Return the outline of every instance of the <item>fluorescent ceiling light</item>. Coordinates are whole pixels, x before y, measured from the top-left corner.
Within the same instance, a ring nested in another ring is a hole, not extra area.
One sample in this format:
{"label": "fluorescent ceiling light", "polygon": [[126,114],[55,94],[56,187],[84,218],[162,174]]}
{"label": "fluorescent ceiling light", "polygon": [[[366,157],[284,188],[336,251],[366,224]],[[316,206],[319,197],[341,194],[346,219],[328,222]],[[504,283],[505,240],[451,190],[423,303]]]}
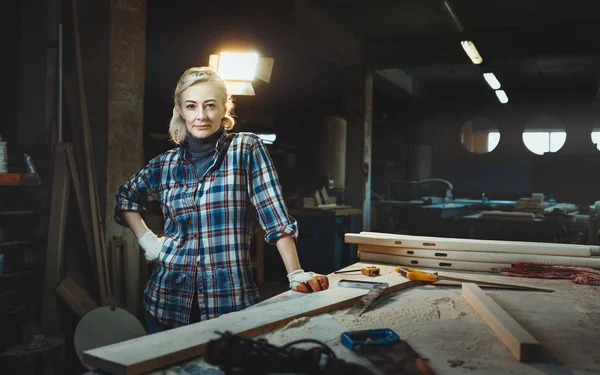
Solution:
{"label": "fluorescent ceiling light", "polygon": [[509,99],[508,99],[507,95],[504,90],[495,90],[495,92],[500,103],[504,104],[508,103]]}
{"label": "fluorescent ceiling light", "polygon": [[489,72],[491,73],[485,73],[483,74],[484,78],[489,85],[492,89],[496,90],[500,89],[501,85],[500,83],[494,74],[494,73]]}
{"label": "fluorescent ceiling light", "polygon": [[466,40],[465,41],[461,41],[461,45],[466,53],[474,64],[480,64],[484,61],[483,60],[477,49],[473,43],[472,41]]}
{"label": "fluorescent ceiling light", "polygon": [[216,70],[225,80],[240,81],[250,81],[254,80],[256,74],[259,57],[257,53],[222,52],[218,55],[211,55],[209,61],[209,66]]}

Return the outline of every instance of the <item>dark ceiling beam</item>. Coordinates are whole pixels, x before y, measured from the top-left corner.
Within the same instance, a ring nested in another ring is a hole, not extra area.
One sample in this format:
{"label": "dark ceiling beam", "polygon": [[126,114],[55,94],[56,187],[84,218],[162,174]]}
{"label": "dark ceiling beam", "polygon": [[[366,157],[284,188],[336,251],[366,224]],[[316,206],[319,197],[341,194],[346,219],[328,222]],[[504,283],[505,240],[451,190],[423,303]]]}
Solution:
{"label": "dark ceiling beam", "polygon": [[[279,9],[293,22],[299,27],[298,39],[304,39],[306,48],[312,49],[318,55],[338,67],[361,66],[365,64],[364,42],[353,34],[346,26],[327,13],[320,5],[311,0],[295,0],[284,2],[278,2]],[[414,96],[414,89],[416,85],[413,78],[404,71],[393,69],[378,71],[374,76],[374,87],[396,97],[403,98]]]}
{"label": "dark ceiling beam", "polygon": [[376,88],[387,94],[400,99],[405,99],[412,100],[421,98],[423,94],[421,85],[408,73],[401,69],[395,68],[375,70],[373,75],[374,85]]}
{"label": "dark ceiling beam", "polygon": [[293,26],[288,29],[295,29],[295,40],[302,44],[302,47],[310,50],[326,60],[339,66],[349,66],[364,65],[364,43],[343,24],[327,13],[322,7],[312,0],[303,0],[281,1],[273,0],[270,4],[278,9],[278,13],[285,18],[286,24]]}
{"label": "dark ceiling beam", "polygon": [[[559,57],[582,55],[587,56],[600,55],[600,47],[594,39],[600,32],[600,23],[582,23],[575,25],[559,25],[530,28],[524,27],[501,29],[470,30],[469,34],[476,45],[484,60],[484,64],[495,59],[513,57],[519,58],[552,56]],[[365,44],[365,60],[367,65],[378,69],[384,68],[405,67],[424,65],[461,64],[470,62],[461,47],[458,34],[447,34],[422,37],[414,37],[390,38],[375,40],[368,40]]]}

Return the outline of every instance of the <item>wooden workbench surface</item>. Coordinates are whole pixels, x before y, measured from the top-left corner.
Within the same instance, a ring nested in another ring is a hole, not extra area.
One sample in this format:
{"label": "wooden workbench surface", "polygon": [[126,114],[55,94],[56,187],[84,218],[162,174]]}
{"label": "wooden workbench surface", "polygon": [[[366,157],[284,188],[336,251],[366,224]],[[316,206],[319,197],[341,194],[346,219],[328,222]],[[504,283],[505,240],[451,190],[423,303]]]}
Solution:
{"label": "wooden workbench surface", "polygon": [[[365,313],[359,318],[345,315],[347,309],[340,310],[308,318],[297,319],[286,326],[261,335],[274,345],[281,345],[300,338],[312,338],[326,342],[342,359],[367,364],[339,343],[340,333],[349,330],[380,328],[392,328],[418,352],[429,360],[434,371],[438,374],[600,374],[600,287],[577,285],[567,280],[545,280],[507,277],[467,272],[439,272],[451,276],[533,286],[556,290],[552,293],[484,289],[490,296],[545,347],[544,363],[531,364],[518,362],[462,296],[460,286],[420,286],[381,298]],[[164,371],[157,371],[152,374],[182,374],[185,368],[211,368],[200,359],[196,359]],[[276,303],[300,297],[296,292],[285,292],[261,303],[260,305]],[[331,288],[335,288],[342,275],[346,279],[368,279],[362,275],[345,274],[339,275],[330,275]],[[393,266],[381,265],[383,274],[393,273]],[[367,265],[361,262],[347,269]],[[221,373],[213,368],[213,374]]]}

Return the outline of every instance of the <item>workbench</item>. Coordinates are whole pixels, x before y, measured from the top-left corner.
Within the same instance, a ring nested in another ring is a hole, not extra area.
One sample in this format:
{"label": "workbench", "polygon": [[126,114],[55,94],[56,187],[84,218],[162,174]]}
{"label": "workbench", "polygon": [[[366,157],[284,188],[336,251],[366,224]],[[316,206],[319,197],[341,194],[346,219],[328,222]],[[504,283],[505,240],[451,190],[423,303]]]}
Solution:
{"label": "workbench", "polygon": [[457,219],[457,222],[465,232],[459,233],[461,237],[473,239],[484,238],[492,238],[502,240],[539,242],[570,242],[571,238],[570,234],[572,225],[572,215],[566,216],[538,217],[531,219],[524,219],[519,217],[501,216],[496,217],[490,216],[483,216],[481,213],[463,216]]}
{"label": "workbench", "polygon": [[[457,277],[468,278],[553,289],[554,293],[516,291],[495,289],[483,290],[544,346],[544,363],[526,363],[517,361],[489,327],[463,297],[460,286],[416,286],[397,293],[381,297],[360,317],[345,315],[346,309],[295,320],[284,326],[258,336],[266,338],[270,343],[278,346],[297,339],[310,338],[324,341],[340,358],[368,365],[367,361],[357,357],[340,343],[340,334],[345,331],[363,329],[392,328],[419,353],[428,360],[431,367],[438,374],[600,374],[600,287],[577,285],[568,280],[548,280],[499,276],[485,273],[444,271],[439,274]],[[220,370],[205,363],[201,357],[163,370],[151,372],[155,375],[178,374],[223,374]],[[299,293],[288,291],[247,309],[249,311],[257,307],[307,297]],[[330,274],[331,289],[337,288],[337,283],[341,278],[377,280],[366,276],[350,274]],[[380,264],[382,275],[394,273],[393,266]],[[370,264],[360,262],[346,268],[359,268]]]}

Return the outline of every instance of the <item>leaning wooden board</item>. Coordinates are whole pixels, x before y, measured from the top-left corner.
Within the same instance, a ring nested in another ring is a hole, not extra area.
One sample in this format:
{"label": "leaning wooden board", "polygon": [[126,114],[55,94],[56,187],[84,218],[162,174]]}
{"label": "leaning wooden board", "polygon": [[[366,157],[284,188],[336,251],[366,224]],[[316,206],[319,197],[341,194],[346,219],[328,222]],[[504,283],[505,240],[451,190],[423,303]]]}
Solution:
{"label": "leaning wooden board", "polygon": [[[218,337],[214,332],[228,330],[234,333],[250,336],[274,329],[300,317],[310,316],[350,307],[369,291],[362,289],[338,288],[335,284],[328,290],[288,300],[224,315],[215,319],[158,333],[87,351],[82,354],[84,362],[94,367],[113,374],[122,375],[140,374],[192,358],[201,356],[208,341]],[[390,274],[377,278],[377,281],[388,282],[390,286],[383,294],[388,294],[422,284],[418,282],[409,281],[397,274]]]}
{"label": "leaning wooden board", "polygon": [[574,257],[528,254],[479,252],[471,251],[438,250],[417,249],[359,244],[358,251],[362,253],[367,252],[385,254],[415,258],[419,258],[436,259],[442,261],[461,261],[491,263],[511,263],[516,261],[523,262],[529,262],[546,265],[554,265],[584,267],[600,269],[600,257]]}
{"label": "leaning wooden board", "polygon": [[345,235],[345,243],[377,245],[382,246],[448,250],[514,253],[547,255],[566,256],[589,257],[593,255],[600,255],[600,246],[550,243],[540,243],[511,241],[464,239],[460,238],[447,238],[391,234],[372,232],[362,232],[358,234],[349,233]]}

